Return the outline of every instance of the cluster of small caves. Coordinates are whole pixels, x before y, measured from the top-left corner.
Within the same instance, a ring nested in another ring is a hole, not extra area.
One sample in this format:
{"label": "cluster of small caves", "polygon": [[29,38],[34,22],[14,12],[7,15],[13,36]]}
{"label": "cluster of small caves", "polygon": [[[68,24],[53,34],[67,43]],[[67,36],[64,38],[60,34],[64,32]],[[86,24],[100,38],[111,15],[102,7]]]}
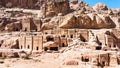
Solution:
{"label": "cluster of small caves", "polygon": [[[120,33],[117,33],[120,31],[113,29],[102,29],[98,30],[84,29],[61,29],[59,33],[57,30],[45,30],[41,33],[42,32],[32,33],[31,32],[26,35],[22,34],[21,35],[19,39],[19,49],[25,50],[29,50],[41,52],[42,51],[50,53],[52,52],[63,53],[65,52],[60,50],[64,49],[68,51],[72,49],[75,50],[79,49],[79,47],[83,48],[79,50],[83,50],[85,51],[80,51],[81,55],[81,61],[84,62],[89,62],[94,64],[92,65],[99,66],[103,66],[101,67],[108,66],[112,66],[120,64],[120,58],[118,53],[117,55],[117,51],[119,54],[120,44],[120,39],[118,38]],[[98,32],[100,31],[104,31],[102,33]]]}
{"label": "cluster of small caves", "polygon": [[[41,51],[42,50],[46,51],[49,50],[53,50],[57,51],[62,47],[66,47],[71,45],[75,45],[74,43],[75,40],[77,40],[77,44],[76,45],[79,44],[77,45],[83,46],[83,43],[85,47],[88,48],[95,50],[102,50],[100,49],[107,50],[113,50],[118,51],[120,47],[119,44],[120,46],[119,40],[120,42],[120,40],[117,35],[116,32],[118,33],[117,30],[113,29],[109,30],[110,29],[96,30],[80,29],[62,29],[58,30],[45,30],[42,32],[33,33],[35,32],[32,33],[34,34],[28,33],[28,35],[20,35],[19,42],[19,48],[22,49],[28,49]],[[100,34],[99,35],[99,31],[104,31]]]}

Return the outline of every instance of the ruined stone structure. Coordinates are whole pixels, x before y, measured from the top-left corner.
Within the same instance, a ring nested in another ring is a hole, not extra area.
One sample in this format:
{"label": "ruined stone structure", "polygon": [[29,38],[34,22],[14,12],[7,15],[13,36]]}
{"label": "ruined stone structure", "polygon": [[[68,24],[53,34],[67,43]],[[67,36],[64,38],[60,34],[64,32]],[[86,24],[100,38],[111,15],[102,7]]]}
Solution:
{"label": "ruined stone structure", "polygon": [[[102,32],[102,34],[97,33],[96,29],[95,31],[93,30],[94,31],[89,30],[91,31],[87,30],[83,29],[84,30],[78,29],[62,29],[59,31],[62,31],[58,34],[56,34],[51,30],[47,31],[49,30],[46,30],[43,32],[44,36],[43,34],[43,39],[38,39],[39,41],[43,41],[43,43],[39,43],[39,45],[43,45],[42,49],[43,48],[50,49],[50,47],[58,47],[57,49],[58,51],[59,47],[63,47],[68,45],[71,41],[69,40],[72,40],[77,39],[81,41],[82,42],[78,44],[80,44],[84,42],[89,44],[85,46],[87,47],[86,48],[94,50],[100,50],[106,46],[109,48],[107,49],[111,49],[115,50],[119,48],[119,43],[116,37],[116,35],[115,37],[113,33],[113,35],[108,35],[107,31],[108,32],[110,32],[106,30],[105,32]],[[34,42],[32,42],[33,41],[37,40],[33,38],[35,37],[34,35],[32,39],[31,35],[30,38],[25,37],[27,40],[26,39],[26,42],[30,40],[32,41],[27,43],[28,43],[24,44],[24,46],[29,49],[31,48],[28,48],[28,47],[32,46],[34,49],[32,50],[36,50],[37,48],[33,46],[31,45],[33,45]],[[20,43],[22,46],[24,41],[25,41],[21,36],[21,41]],[[36,38],[38,37],[40,36],[36,36]],[[27,46],[28,44],[29,45],[31,46]]]}
{"label": "ruined stone structure", "polygon": [[88,30],[84,30],[83,28],[83,30],[77,29],[61,29],[61,35],[62,35],[68,38],[77,38],[81,39],[81,41],[86,42],[90,39],[88,39],[89,35],[88,37],[89,34],[89,31]]}
{"label": "ruined stone structure", "polygon": [[119,57],[115,56],[115,52],[110,53],[112,52],[108,52],[102,51],[103,52],[98,51],[94,51],[94,52],[88,54],[84,54],[81,56],[81,60],[84,62],[89,62],[94,64],[92,65],[101,66],[99,67],[109,66],[113,66],[118,65],[118,63],[117,58]]}
{"label": "ruined stone structure", "polygon": [[61,47],[65,47],[68,46],[67,42],[67,38],[63,38],[59,36],[46,35],[42,35],[34,36],[30,35],[25,37],[24,35],[22,38],[22,35],[19,39],[19,48],[21,49],[25,49],[36,50],[40,51],[44,49],[45,51],[50,50],[57,50]]}
{"label": "ruined stone structure", "polygon": [[35,19],[27,17],[28,18],[23,18],[21,22],[22,24],[22,30],[25,31],[40,31],[42,23],[40,19]]}
{"label": "ruined stone structure", "polygon": [[105,53],[106,54],[95,54],[91,55],[93,54],[87,55],[83,55],[82,57],[82,61],[86,62],[90,62],[94,64],[94,65],[103,66],[104,67],[105,66],[109,66],[110,57],[109,54]]}
{"label": "ruined stone structure", "polygon": [[21,49],[25,49],[36,50],[40,50],[38,51],[42,50],[43,46],[43,40],[42,42],[43,38],[42,36],[25,36],[27,37],[24,36],[22,37],[20,37],[19,40],[19,48]]}

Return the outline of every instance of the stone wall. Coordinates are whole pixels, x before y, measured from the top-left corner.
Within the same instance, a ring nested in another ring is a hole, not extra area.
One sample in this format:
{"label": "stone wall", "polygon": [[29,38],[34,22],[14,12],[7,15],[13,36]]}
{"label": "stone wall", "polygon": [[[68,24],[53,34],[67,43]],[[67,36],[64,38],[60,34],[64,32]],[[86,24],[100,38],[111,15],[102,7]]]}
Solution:
{"label": "stone wall", "polygon": [[[45,48],[44,47],[49,47],[50,50],[50,47],[58,47],[58,50],[60,47],[66,47],[68,43],[67,41],[67,38],[61,38],[60,36],[39,35],[39,36],[32,36],[32,35],[26,36],[26,37],[25,36],[22,36],[19,38],[19,47],[21,49],[37,50],[37,51],[40,51]],[[53,45],[49,45],[49,43],[53,42]],[[53,38],[53,40],[51,40],[50,38]],[[49,37],[51,37],[49,38]],[[50,40],[48,41],[48,40]],[[44,45],[46,45],[44,46]]]}
{"label": "stone wall", "polygon": [[40,50],[38,51],[42,50],[43,46],[43,36],[32,36],[28,35],[30,36],[23,36],[22,38],[22,35],[19,39],[19,48],[21,49],[25,49],[36,50]]}
{"label": "stone wall", "polygon": [[22,30],[25,31],[40,31],[42,23],[40,19],[27,18],[23,18],[21,22],[22,24]]}
{"label": "stone wall", "polygon": [[43,37],[41,36],[34,36],[33,39],[33,50],[42,50],[43,48]]}
{"label": "stone wall", "polygon": [[25,45],[25,49],[29,49],[32,50],[33,48],[33,37],[31,36],[26,36]]}
{"label": "stone wall", "polygon": [[20,39],[19,37],[19,48],[21,49],[25,49],[25,37],[21,37]]}

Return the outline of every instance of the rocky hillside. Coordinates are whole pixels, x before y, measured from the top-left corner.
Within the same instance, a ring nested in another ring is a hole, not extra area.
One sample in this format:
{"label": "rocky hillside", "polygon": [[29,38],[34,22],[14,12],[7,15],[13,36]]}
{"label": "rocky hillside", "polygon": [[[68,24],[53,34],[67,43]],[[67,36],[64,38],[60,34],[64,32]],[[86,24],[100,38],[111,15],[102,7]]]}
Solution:
{"label": "rocky hillside", "polygon": [[38,0],[0,0],[0,4],[1,8],[2,6],[10,8],[13,7],[26,8],[33,8],[31,9],[35,8],[38,8],[37,5]]}

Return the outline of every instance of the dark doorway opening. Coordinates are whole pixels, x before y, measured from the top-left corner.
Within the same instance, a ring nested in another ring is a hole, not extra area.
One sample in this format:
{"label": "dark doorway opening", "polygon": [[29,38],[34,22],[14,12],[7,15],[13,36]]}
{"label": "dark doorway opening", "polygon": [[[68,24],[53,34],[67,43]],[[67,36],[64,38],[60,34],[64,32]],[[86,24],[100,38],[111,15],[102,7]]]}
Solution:
{"label": "dark doorway opening", "polygon": [[39,47],[36,47],[36,50],[39,50]]}
{"label": "dark doorway opening", "polygon": [[111,48],[111,45],[108,46]]}
{"label": "dark doorway opening", "polygon": [[45,38],[48,40],[46,41],[54,41],[54,38],[53,38],[49,36]]}
{"label": "dark doorway opening", "polygon": [[62,43],[62,47],[65,47],[65,45],[66,44]]}
{"label": "dark doorway opening", "polygon": [[47,51],[49,49],[46,47],[45,46],[44,51]]}
{"label": "dark doorway opening", "polygon": [[21,50],[23,48],[22,44],[21,46]]}
{"label": "dark doorway opening", "polygon": [[36,32],[39,30],[35,29]]}
{"label": "dark doorway opening", "polygon": [[27,31],[27,28],[25,28],[25,31]]}
{"label": "dark doorway opening", "polygon": [[89,62],[89,58],[86,58],[82,57],[82,61],[85,62]]}
{"label": "dark doorway opening", "polygon": [[102,45],[102,43],[99,43],[99,45]]}
{"label": "dark doorway opening", "polygon": [[103,60],[102,65],[103,66],[105,66],[105,62]]}
{"label": "dark doorway opening", "polygon": [[30,48],[29,44],[27,48],[29,49]]}
{"label": "dark doorway opening", "polygon": [[18,27],[17,29],[16,27],[15,31],[19,31]]}
{"label": "dark doorway opening", "polygon": [[87,58],[85,58],[85,62],[89,62],[89,59]]}
{"label": "dark doorway opening", "polygon": [[70,35],[70,38],[73,38],[73,35]]}
{"label": "dark doorway opening", "polygon": [[79,38],[80,38],[81,41],[86,42],[86,39],[80,34]]}
{"label": "dark doorway opening", "polygon": [[65,35],[61,35],[61,37],[67,37]]}
{"label": "dark doorway opening", "polygon": [[53,50],[58,51],[58,47],[50,47],[50,50]]}
{"label": "dark doorway opening", "polygon": [[114,45],[114,49],[116,46],[117,45]]}
{"label": "dark doorway opening", "polygon": [[101,50],[101,47],[96,47],[96,50]]}

